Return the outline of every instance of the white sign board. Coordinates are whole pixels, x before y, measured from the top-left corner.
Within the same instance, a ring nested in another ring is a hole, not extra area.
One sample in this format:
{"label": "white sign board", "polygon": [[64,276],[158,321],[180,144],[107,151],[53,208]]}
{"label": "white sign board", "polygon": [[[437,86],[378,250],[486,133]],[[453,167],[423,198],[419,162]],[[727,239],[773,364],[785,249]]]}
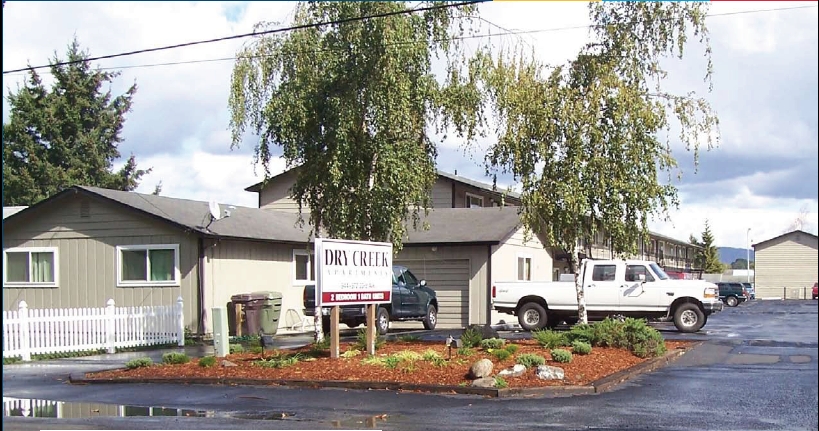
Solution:
{"label": "white sign board", "polygon": [[316,261],[316,300],[318,306],[351,305],[389,303],[391,299],[393,274],[392,269],[392,261],[393,251],[391,243],[372,242],[319,238],[315,240],[314,257]]}

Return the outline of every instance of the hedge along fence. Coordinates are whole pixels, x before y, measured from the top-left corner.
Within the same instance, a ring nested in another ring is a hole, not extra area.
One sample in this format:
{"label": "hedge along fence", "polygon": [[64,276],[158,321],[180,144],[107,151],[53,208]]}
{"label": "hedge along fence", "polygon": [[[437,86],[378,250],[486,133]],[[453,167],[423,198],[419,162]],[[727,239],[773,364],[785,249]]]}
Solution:
{"label": "hedge along fence", "polygon": [[126,348],[176,343],[181,347],[185,344],[183,305],[183,300],[180,296],[174,305],[160,306],[116,307],[113,299],[108,300],[105,307],[93,308],[49,309],[29,309],[26,301],[19,301],[18,310],[3,311],[3,358],[20,357],[24,361],[31,361],[31,355],[104,349],[109,353],[115,353],[117,348]]}

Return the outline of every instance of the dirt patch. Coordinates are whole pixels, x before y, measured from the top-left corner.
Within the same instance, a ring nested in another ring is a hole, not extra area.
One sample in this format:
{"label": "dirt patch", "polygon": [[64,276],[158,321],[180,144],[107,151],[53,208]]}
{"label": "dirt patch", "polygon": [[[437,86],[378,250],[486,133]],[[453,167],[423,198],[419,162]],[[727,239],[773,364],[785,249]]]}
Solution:
{"label": "dirt patch", "polygon": [[[504,377],[509,388],[535,388],[555,386],[581,386],[630,368],[649,359],[637,357],[625,349],[595,347],[589,355],[574,355],[571,363],[559,363],[552,360],[549,350],[541,347],[534,340],[523,340],[513,342],[520,347],[514,354],[502,361],[482,348],[471,349],[472,355],[458,355],[454,348],[450,359],[447,348],[441,343],[417,341],[410,342],[392,341],[379,348],[375,357],[385,358],[391,355],[412,356],[408,351],[430,358],[430,351],[437,353],[443,360],[435,361],[423,358],[407,359],[390,363],[375,363],[363,360],[368,356],[363,352],[355,356],[331,359],[326,351],[317,354],[306,347],[294,350],[268,351],[263,354],[242,353],[230,355],[225,358],[237,366],[226,366],[200,367],[195,357],[190,363],[178,365],[157,365],[129,370],[113,370],[86,374],[86,380],[132,379],[171,380],[206,378],[313,381],[388,382],[440,386],[466,386],[472,382],[467,376],[470,366],[476,361],[485,357],[493,361],[495,375],[501,370],[513,366],[520,355],[528,353],[538,354],[546,359],[546,364],[563,368],[566,376],[563,380],[542,380],[537,377],[533,369],[528,370],[520,377]],[[283,359],[296,353],[301,353],[301,359],[290,365],[281,366],[277,368],[259,365],[259,360],[267,360],[278,355]],[[680,341],[665,341],[668,351],[686,347],[692,343]],[[353,344],[341,344],[341,353],[354,349]]]}

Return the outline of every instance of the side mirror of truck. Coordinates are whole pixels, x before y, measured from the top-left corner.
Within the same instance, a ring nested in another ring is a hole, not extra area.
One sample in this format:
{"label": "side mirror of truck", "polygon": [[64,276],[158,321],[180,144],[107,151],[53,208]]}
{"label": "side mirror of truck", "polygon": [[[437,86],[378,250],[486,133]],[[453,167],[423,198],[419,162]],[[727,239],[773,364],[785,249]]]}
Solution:
{"label": "side mirror of truck", "polygon": [[645,283],[646,279],[646,278],[645,274],[638,274],[636,275],[637,281],[639,281],[641,283]]}
{"label": "side mirror of truck", "polygon": [[425,279],[421,279],[423,280],[420,280],[419,284],[421,287],[425,287],[426,285],[427,284]]}

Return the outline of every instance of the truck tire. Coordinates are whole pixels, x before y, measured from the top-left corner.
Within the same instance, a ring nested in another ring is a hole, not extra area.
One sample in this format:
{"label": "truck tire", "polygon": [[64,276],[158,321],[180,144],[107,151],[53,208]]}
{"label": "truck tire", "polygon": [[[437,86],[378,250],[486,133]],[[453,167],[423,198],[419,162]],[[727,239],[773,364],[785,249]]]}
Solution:
{"label": "truck tire", "polygon": [[729,296],[725,298],[725,302],[727,306],[731,307],[735,307],[738,306],[739,302],[737,297],[733,296]]}
{"label": "truck tire", "polygon": [[424,329],[431,330],[435,329],[437,322],[437,309],[434,305],[430,304],[427,309],[427,313],[423,321]]}
{"label": "truck tire", "polygon": [[528,302],[521,306],[518,311],[518,318],[520,326],[525,330],[530,331],[544,328],[548,322],[548,315],[545,309],[540,304],[533,302]]}
{"label": "truck tire", "polygon": [[674,322],[675,326],[680,332],[687,333],[693,333],[699,331],[704,326],[706,319],[704,314],[700,308],[696,304],[690,303],[683,303],[678,306],[674,312]]}
{"label": "truck tire", "polygon": [[386,335],[389,329],[390,316],[388,310],[384,308],[378,308],[376,316],[376,328],[379,335]]}

